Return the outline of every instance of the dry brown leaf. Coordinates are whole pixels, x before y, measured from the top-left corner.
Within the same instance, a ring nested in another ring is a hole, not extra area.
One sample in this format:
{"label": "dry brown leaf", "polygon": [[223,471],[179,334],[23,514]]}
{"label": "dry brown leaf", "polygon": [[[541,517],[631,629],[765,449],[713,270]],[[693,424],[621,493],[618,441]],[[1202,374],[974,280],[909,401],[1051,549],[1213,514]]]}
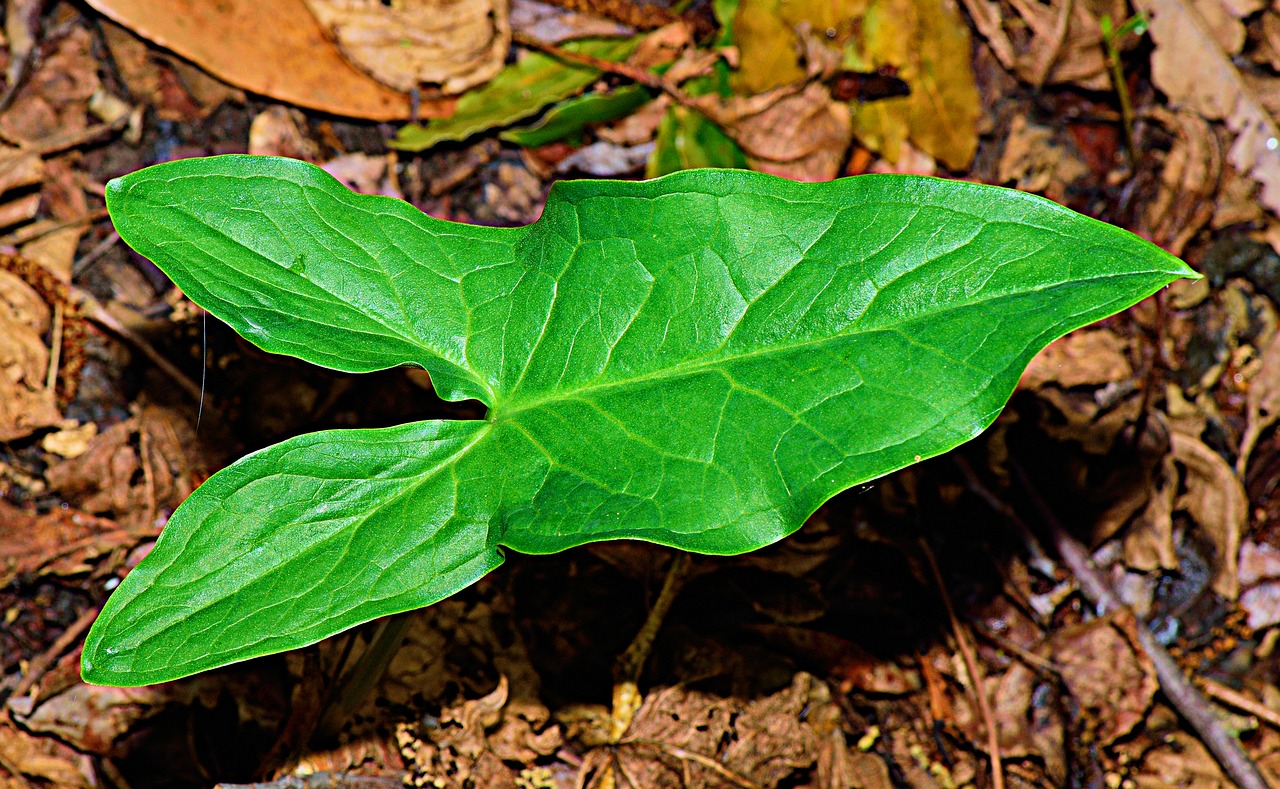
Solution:
{"label": "dry brown leaf", "polygon": [[319,144],[304,130],[307,124],[305,115],[297,109],[281,105],[273,105],[255,116],[250,125],[248,143],[248,153],[255,155],[280,156],[314,162],[320,157]]}
{"label": "dry brown leaf", "polygon": [[1211,120],[1222,120],[1237,135],[1226,157],[1235,168],[1262,184],[1260,199],[1272,212],[1280,210],[1280,129],[1258,95],[1235,66],[1215,35],[1201,8],[1213,5],[1201,3],[1194,7],[1184,0],[1135,0],[1134,6],[1150,19],[1150,34],[1156,45],[1152,58],[1152,79],[1174,105],[1186,107]]}
{"label": "dry brown leaf", "polygon": [[147,104],[161,119],[179,122],[189,122],[204,119],[226,100],[242,100],[244,94],[200,70],[162,53],[125,28],[106,20],[102,24],[103,35],[120,76],[134,98]]}
{"label": "dry brown leaf", "polygon": [[[223,0],[213,3],[202,0],[87,0],[94,9],[141,36],[192,61],[216,77],[244,89],[287,103],[344,116],[383,120],[404,120],[411,114],[410,97],[389,88],[348,63],[302,0]],[[453,100],[423,101],[418,113],[424,118],[443,117],[452,112]]]}
{"label": "dry brown leaf", "polygon": [[[1122,0],[1056,0],[1048,3],[1014,0],[1010,2],[1018,17],[1015,24],[1007,24],[1000,4],[994,0],[963,0],[979,31],[986,39],[996,57],[1005,68],[1032,85],[1071,83],[1090,90],[1111,90],[1105,61],[1099,17],[1107,13],[1114,20],[1126,18],[1127,6]],[[1011,36],[1010,30],[1019,31],[1021,35]]]}
{"label": "dry brown leaf", "polygon": [[35,144],[53,137],[83,130],[88,126],[87,103],[100,86],[98,75],[99,64],[92,54],[93,42],[87,27],[75,27],[55,44],[55,48],[42,59],[39,66],[19,90],[12,104],[0,117],[0,127],[6,140],[25,145]]}
{"label": "dry brown leaf", "polygon": [[737,698],[721,698],[679,687],[659,689],[648,694],[622,740],[624,747],[619,753],[624,773],[633,777],[638,785],[646,787],[685,787],[684,775],[692,776],[694,786],[732,785],[701,761],[679,757],[682,751],[708,758],[759,786],[771,788],[797,771],[812,766],[824,739],[814,723],[826,720],[822,712],[833,703],[827,685],[806,674],[798,673],[788,689],[747,703]]}
{"label": "dry brown leaf", "polygon": [[1242,480],[1245,476],[1249,459],[1260,436],[1280,418],[1280,343],[1273,336],[1262,356],[1261,364],[1254,376],[1250,381],[1247,396],[1247,423],[1241,439],[1236,471]]}
{"label": "dry brown leaf", "polygon": [[1174,540],[1172,517],[1178,485],[1178,476],[1173,457],[1167,456],[1161,466],[1158,478],[1153,483],[1143,511],[1131,525],[1124,539],[1124,562],[1130,568],[1141,571],[1166,570],[1178,569],[1179,562]]}
{"label": "dry brown leaf", "polygon": [[589,13],[580,13],[536,0],[513,0],[510,4],[510,21],[512,30],[538,40],[553,44],[573,39],[596,36],[603,37],[615,37],[627,35],[635,31],[612,20]]}
{"label": "dry brown leaf", "polygon": [[22,280],[8,271],[0,270],[0,442],[20,439],[41,428],[57,424],[61,419],[52,389],[45,387],[50,351],[42,338],[49,327],[50,313],[43,300]]}
{"label": "dry brown leaf", "polygon": [[1030,124],[1023,115],[1013,118],[997,170],[997,180],[1003,184],[1014,183],[1020,190],[1046,194],[1052,198],[1063,198],[1069,184],[1090,172],[1086,164],[1056,142],[1058,135],[1051,129]]}
{"label": "dry brown leaf", "polygon": [[1021,378],[1020,387],[1036,389],[1051,383],[1067,389],[1079,386],[1101,386],[1130,379],[1133,373],[1126,354],[1128,344],[1114,333],[1105,329],[1073,332],[1054,342],[1034,357]]}
{"label": "dry brown leaf", "polygon": [[1224,459],[1197,439],[1176,432],[1170,434],[1172,457],[1186,468],[1185,491],[1178,499],[1174,508],[1186,511],[1195,520],[1214,549],[1214,570],[1213,589],[1224,598],[1234,601],[1239,591],[1237,565],[1240,542],[1247,526],[1248,512],[1248,499],[1240,479]]}
{"label": "dry brown leaf", "polygon": [[444,92],[455,95],[488,81],[502,68],[511,43],[508,0],[304,0],[323,28],[330,34],[349,61],[385,85],[404,93],[426,84],[439,85]]}
{"label": "dry brown leaf", "polygon": [[1107,745],[1129,732],[1143,720],[1159,685],[1152,662],[1137,641],[1133,613],[1127,609],[1121,609],[1105,617],[1059,629],[1049,638],[1041,653],[1053,660],[1081,718],[1100,744]]}
{"label": "dry brown leaf", "polygon": [[754,169],[801,181],[818,181],[831,180],[837,176],[852,138],[850,110],[847,105],[833,100],[828,88],[820,83],[810,83],[800,92],[785,96],[755,114],[750,114],[726,126],[726,130],[741,146],[748,155]]}
{"label": "dry brown leaf", "polygon": [[33,778],[46,780],[54,786],[70,789],[96,789],[102,785],[89,757],[52,738],[34,736],[19,730],[11,725],[0,725],[0,776],[7,769]]}
{"label": "dry brown leaf", "polygon": [[1142,215],[1143,229],[1150,238],[1175,250],[1180,250],[1211,216],[1211,205],[1222,175],[1222,148],[1212,127],[1198,114],[1184,110],[1175,112],[1158,107],[1153,110],[1153,117],[1176,136],[1161,170],[1159,190],[1154,200],[1148,203]]}

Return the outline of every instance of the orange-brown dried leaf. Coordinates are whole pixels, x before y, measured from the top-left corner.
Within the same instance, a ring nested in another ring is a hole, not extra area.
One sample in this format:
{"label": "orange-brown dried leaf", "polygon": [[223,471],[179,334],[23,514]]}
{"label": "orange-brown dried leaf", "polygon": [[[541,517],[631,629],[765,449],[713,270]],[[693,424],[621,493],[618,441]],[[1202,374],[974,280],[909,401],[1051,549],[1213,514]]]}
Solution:
{"label": "orange-brown dried leaf", "polygon": [[[302,0],[225,0],[215,3],[198,0],[88,0],[91,7],[139,35],[198,64],[210,74],[233,85],[288,103],[345,116],[381,120],[402,120],[410,117],[410,97],[387,87],[348,63]],[[420,117],[442,117],[452,112],[453,100],[427,100],[420,106]]]}

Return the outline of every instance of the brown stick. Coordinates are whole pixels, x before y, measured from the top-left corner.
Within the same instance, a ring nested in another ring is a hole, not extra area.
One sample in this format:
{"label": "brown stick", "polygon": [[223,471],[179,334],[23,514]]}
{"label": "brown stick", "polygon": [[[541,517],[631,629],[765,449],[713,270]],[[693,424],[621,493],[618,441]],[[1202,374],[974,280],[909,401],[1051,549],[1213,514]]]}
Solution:
{"label": "brown stick", "polygon": [[[1152,661],[1164,694],[1192,727],[1232,781],[1243,789],[1268,789],[1268,784],[1257,767],[1244,751],[1239,742],[1225,730],[1207,699],[1187,678],[1179,666],[1140,619],[1135,619],[1138,639]],[[1023,467],[1015,458],[1011,464],[1018,480],[1049,529],[1053,543],[1060,556],[1076,577],[1083,594],[1102,616],[1125,605],[1093,563],[1085,546],[1066,531],[1052,509],[1038,491]]]}
{"label": "brown stick", "polygon": [[48,670],[51,665],[73,644],[77,641],[96,619],[100,610],[95,607],[87,610],[53,642],[47,650],[32,660],[26,672],[12,693],[12,699],[24,696]]}
{"label": "brown stick", "polygon": [[957,617],[934,555],[927,542],[922,537],[920,545],[943,602],[970,679],[987,735],[987,743],[994,789],[1004,789],[1005,784],[1003,767],[999,745],[999,734],[995,718],[983,686],[983,677],[972,645],[962,624]]}

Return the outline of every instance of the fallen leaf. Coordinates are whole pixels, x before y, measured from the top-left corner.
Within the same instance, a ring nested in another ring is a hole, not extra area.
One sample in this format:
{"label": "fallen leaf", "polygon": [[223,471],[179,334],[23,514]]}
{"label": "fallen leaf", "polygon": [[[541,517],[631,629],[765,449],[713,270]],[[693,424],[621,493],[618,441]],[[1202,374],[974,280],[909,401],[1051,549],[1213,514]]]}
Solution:
{"label": "fallen leaf", "polygon": [[1128,380],[1134,373],[1127,357],[1127,343],[1108,329],[1076,331],[1052,343],[1033,358],[1018,384],[1023,388],[1038,389],[1051,383],[1065,389],[1081,386],[1103,386],[1112,382]]}
{"label": "fallen leaf", "polygon": [[41,428],[57,424],[61,417],[56,405],[53,391],[45,385],[49,359],[49,350],[42,337],[51,325],[49,308],[30,286],[11,272],[0,270],[0,442],[13,441],[24,437]]}
{"label": "fallen leaf", "polygon": [[554,5],[533,0],[512,0],[510,6],[510,22],[512,30],[538,40],[553,44],[557,44],[567,40],[592,37],[619,37],[629,35],[634,31],[616,22],[594,14],[573,12]]}
{"label": "fallen leaf", "polygon": [[869,10],[864,22],[865,50],[859,54],[856,70],[873,72],[886,67],[896,68],[898,76],[910,86],[909,96],[859,104],[853,118],[854,133],[861,143],[894,161],[903,142],[908,141],[952,170],[963,170],[969,167],[977,148],[977,122],[981,106],[971,62],[971,45],[968,28],[953,0],[878,0]]}
{"label": "fallen leaf", "polygon": [[248,153],[253,155],[280,156],[314,162],[319,160],[319,144],[304,130],[307,126],[306,117],[300,110],[282,105],[274,105],[255,115],[250,124],[248,142]]}
{"label": "fallen leaf", "polygon": [[1142,211],[1142,231],[1155,241],[1177,252],[1212,218],[1210,212],[1205,210],[1212,202],[1222,176],[1222,160],[1221,145],[1212,127],[1199,114],[1185,110],[1172,111],[1156,106],[1151,114],[1154,119],[1175,135],[1172,148],[1164,158],[1158,192]]}
{"label": "fallen leaf", "polygon": [[96,789],[102,785],[89,757],[52,738],[35,736],[21,731],[10,725],[0,725],[0,776],[7,767],[29,777],[46,780],[56,787]]}
{"label": "fallen leaf", "polygon": [[1260,366],[1249,383],[1246,404],[1246,427],[1241,437],[1239,452],[1235,468],[1240,478],[1244,479],[1250,457],[1260,436],[1280,419],[1280,343],[1273,337],[1263,353]]}
{"label": "fallen leaf", "polygon": [[101,24],[104,38],[121,79],[134,98],[147,104],[159,119],[177,122],[191,122],[204,119],[227,100],[243,100],[244,94],[200,70],[157,50],[126,28],[104,19]]}
{"label": "fallen leaf", "polygon": [[1178,499],[1174,507],[1188,513],[1196,522],[1214,549],[1213,565],[1214,569],[1213,589],[1224,598],[1234,601],[1239,591],[1237,565],[1240,542],[1247,526],[1248,512],[1248,497],[1238,476],[1223,458],[1197,439],[1178,433],[1170,433],[1171,451],[1174,459],[1186,468],[1185,491]]}
{"label": "fallen leaf", "polygon": [[1070,83],[1089,90],[1112,90],[1106,64],[1099,18],[1105,13],[1113,20],[1123,20],[1128,14],[1127,4],[1121,0],[1059,0],[1043,3],[1015,0],[1009,1],[1018,18],[1006,23],[1001,4],[993,0],[963,0],[980,33],[984,36],[997,60],[1007,69],[1034,86]]}
{"label": "fallen leaf", "polygon": [[324,170],[355,191],[366,194],[380,194],[402,199],[402,196],[387,179],[388,165],[387,158],[380,156],[371,156],[360,152],[337,157],[321,165]]}
{"label": "fallen leaf", "polygon": [[1261,184],[1260,201],[1274,212],[1280,210],[1280,130],[1259,96],[1236,67],[1216,37],[1201,8],[1218,4],[1206,3],[1193,7],[1184,0],[1135,0],[1135,7],[1147,15],[1150,25],[1150,34],[1156,46],[1152,56],[1152,81],[1166,94],[1173,105],[1186,107],[1211,120],[1222,120],[1237,135],[1226,157],[1232,165]]}
{"label": "fallen leaf", "polygon": [[557,173],[581,172],[593,177],[602,178],[616,177],[637,171],[643,168],[656,147],[652,141],[633,146],[625,146],[603,141],[598,141],[576,151],[559,162],[554,169]]}
{"label": "fallen leaf", "polygon": [[501,70],[511,43],[508,0],[304,0],[349,61],[385,85],[404,93],[426,84],[437,85],[447,94],[459,94],[490,79]]}
{"label": "fallen leaf", "polygon": [[1052,659],[1080,717],[1101,745],[1107,745],[1128,733],[1143,720],[1159,685],[1152,662],[1137,641],[1134,615],[1127,609],[1120,609],[1112,614],[1085,623],[1059,628],[1048,640],[1040,653]]}
{"label": "fallen leaf", "polygon": [[837,177],[852,138],[851,117],[847,105],[832,100],[829,89],[821,83],[809,83],[802,92],[782,98],[761,111],[726,126],[726,130],[747,154],[754,169],[801,181],[825,181]]}
{"label": "fallen leaf", "polygon": [[[241,88],[287,103],[344,116],[381,120],[403,120],[411,115],[410,97],[385,86],[348,63],[302,0],[222,0],[216,4],[199,0],[88,0],[91,7],[133,32],[198,64],[215,77]],[[444,117],[452,111],[453,100],[424,100],[419,108],[420,117]]]}
{"label": "fallen leaf", "polygon": [[1022,114],[1013,118],[997,169],[998,183],[1014,185],[1020,190],[1044,194],[1052,199],[1064,200],[1069,185],[1079,178],[1090,175],[1087,165],[1057,141],[1059,135],[1051,129],[1030,124]]}

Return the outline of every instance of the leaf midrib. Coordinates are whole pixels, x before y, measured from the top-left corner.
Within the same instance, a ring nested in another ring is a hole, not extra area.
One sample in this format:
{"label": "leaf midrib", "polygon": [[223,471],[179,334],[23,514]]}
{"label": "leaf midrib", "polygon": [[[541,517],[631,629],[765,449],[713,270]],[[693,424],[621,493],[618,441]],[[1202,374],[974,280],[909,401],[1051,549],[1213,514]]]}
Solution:
{"label": "leaf midrib", "polygon": [[[790,352],[803,347],[820,347],[824,344],[882,332],[901,332],[901,326],[921,316],[912,316],[881,326],[864,329],[859,326],[862,318],[848,330],[826,337],[810,338],[797,342],[750,349],[738,354],[717,356],[726,346],[732,337],[732,333],[717,347],[694,358],[636,376],[618,380],[596,381],[569,389],[555,390],[543,396],[526,399],[516,398],[506,402],[498,395],[486,418],[489,421],[509,420],[521,413],[541,407],[551,402],[584,399],[584,394],[651,382],[684,377],[715,370],[718,365],[730,364],[753,358],[763,358],[775,354]],[[930,318],[956,310],[972,308],[1004,299],[1036,293],[1067,284],[1060,282],[1012,293],[1000,294],[983,299],[948,306],[930,313]],[[1141,273],[1127,272],[1095,276],[1083,281],[1099,281],[1145,275]],[[970,369],[977,369],[970,363],[947,356],[936,349],[928,349]],[[919,344],[917,340],[908,336],[909,341]]]}

